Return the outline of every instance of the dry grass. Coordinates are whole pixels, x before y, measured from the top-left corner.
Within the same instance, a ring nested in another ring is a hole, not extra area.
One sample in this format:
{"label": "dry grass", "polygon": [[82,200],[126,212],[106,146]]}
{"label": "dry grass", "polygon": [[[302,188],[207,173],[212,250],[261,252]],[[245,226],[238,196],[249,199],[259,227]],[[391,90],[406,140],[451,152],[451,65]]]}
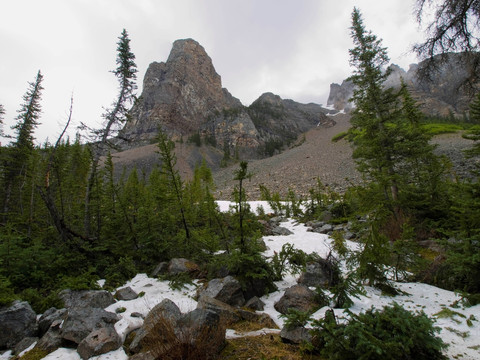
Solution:
{"label": "dry grass", "polygon": [[265,335],[239,338],[228,340],[226,348],[220,354],[219,359],[226,360],[272,360],[276,359],[281,360],[299,360],[303,359],[320,360],[321,358],[316,355],[302,354],[300,347],[298,346],[283,343],[278,335],[270,334]]}

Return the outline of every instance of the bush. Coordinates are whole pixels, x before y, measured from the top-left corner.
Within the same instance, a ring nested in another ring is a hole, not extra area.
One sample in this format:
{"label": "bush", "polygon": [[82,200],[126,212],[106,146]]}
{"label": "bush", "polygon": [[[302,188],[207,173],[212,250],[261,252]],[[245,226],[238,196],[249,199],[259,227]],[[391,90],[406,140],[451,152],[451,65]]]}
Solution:
{"label": "bush", "polygon": [[332,310],[327,311],[324,319],[313,321],[312,340],[313,347],[326,359],[372,359],[392,360],[425,359],[433,360],[447,358],[441,353],[446,346],[441,339],[434,335],[440,330],[433,326],[433,321],[422,312],[414,314],[406,310],[395,302],[392,306],[387,306],[380,311],[372,308],[358,315],[349,312],[351,319],[344,323],[338,323]]}
{"label": "bush", "polygon": [[137,274],[137,270],[133,261],[130,257],[121,257],[118,262],[109,266],[106,270],[106,282],[105,286],[110,287],[117,287],[121,285],[133,277]]}

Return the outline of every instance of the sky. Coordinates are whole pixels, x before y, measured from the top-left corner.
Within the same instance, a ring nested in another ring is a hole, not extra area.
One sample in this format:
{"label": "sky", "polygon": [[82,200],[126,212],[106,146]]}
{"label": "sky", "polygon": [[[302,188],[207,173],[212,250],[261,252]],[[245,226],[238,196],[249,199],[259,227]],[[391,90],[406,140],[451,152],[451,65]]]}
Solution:
{"label": "sky", "polygon": [[115,70],[116,44],[123,29],[128,31],[138,70],[138,95],[140,95],[145,72],[150,63],[166,61],[174,40],[192,38],[201,44],[212,59],[214,67],[222,79],[222,86],[248,106],[264,92],[272,92],[284,98],[306,103],[326,104],[331,82],[340,83],[351,74],[348,51],[352,46],[350,35],[351,15],[354,5],[362,11],[366,28],[382,39],[392,61],[407,70],[410,63],[419,62],[410,50],[412,44],[422,40],[423,34],[413,15],[414,0],[393,0],[383,1],[361,0],[104,0],[0,0],[0,103],[5,107],[4,132],[12,134],[10,127],[16,123],[16,117],[29,83],[34,81],[39,69],[44,74],[42,101],[42,115],[35,135],[38,143],[46,141],[55,142],[68,117],[70,101],[73,95],[73,123],[68,132],[73,137],[80,121],[94,127],[101,127],[102,113],[117,97],[117,81],[111,70]]}

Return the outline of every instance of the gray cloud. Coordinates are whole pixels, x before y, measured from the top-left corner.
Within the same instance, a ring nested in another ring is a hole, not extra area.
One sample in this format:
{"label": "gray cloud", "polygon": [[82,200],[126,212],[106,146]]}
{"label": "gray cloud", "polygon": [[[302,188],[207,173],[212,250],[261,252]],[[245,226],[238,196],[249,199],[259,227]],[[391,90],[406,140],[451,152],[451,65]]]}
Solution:
{"label": "gray cloud", "polygon": [[0,16],[0,45],[2,49],[0,64],[0,101],[6,108],[6,130],[12,125],[29,81],[33,81],[39,68],[44,74],[43,116],[37,134],[38,141],[55,140],[66,117],[72,91],[74,96],[74,119],[77,125],[80,121],[99,127],[104,106],[108,106],[116,96],[117,86],[115,78],[109,71],[115,68],[116,40],[124,27],[129,32],[139,71],[138,82],[140,88],[148,64],[154,61],[166,61],[174,39],[192,37],[202,44],[211,57],[218,73],[222,76],[223,85],[247,106],[263,92],[270,91],[284,97],[303,102],[326,103],[330,82],[340,82],[349,75],[348,50],[352,45],[349,35],[350,17],[353,6],[359,7],[364,15],[366,26],[382,39],[393,62],[405,67],[416,59],[408,51],[411,44],[422,36],[415,25],[411,10],[413,0],[391,0],[387,1],[355,0],[320,1],[316,0],[167,0],[163,1],[151,0],[18,0],[3,4]]}

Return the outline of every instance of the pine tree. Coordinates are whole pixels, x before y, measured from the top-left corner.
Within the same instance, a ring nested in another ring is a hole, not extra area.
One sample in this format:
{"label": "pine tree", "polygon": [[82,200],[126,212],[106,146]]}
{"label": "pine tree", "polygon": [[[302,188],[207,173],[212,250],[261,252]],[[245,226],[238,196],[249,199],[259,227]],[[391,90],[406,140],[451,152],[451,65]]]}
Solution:
{"label": "pine tree", "polygon": [[4,136],[3,127],[3,123],[5,112],[4,106],[1,103],[0,106],[0,137],[2,137]]}
{"label": "pine tree", "polygon": [[137,70],[135,62],[135,55],[131,52],[130,45],[130,40],[127,32],[124,28],[117,43],[117,56],[116,61],[117,67],[113,72],[117,78],[119,83],[119,93],[117,98],[112,105],[112,106],[103,116],[106,122],[104,128],[99,130],[95,130],[94,133],[99,139],[95,144],[92,154],[93,158],[85,199],[85,212],[84,225],[86,237],[89,237],[91,232],[91,219],[90,206],[93,188],[97,174],[100,157],[105,151],[108,144],[108,140],[115,127],[125,123],[128,111],[127,105],[131,105],[135,98],[135,91],[137,87],[135,82]]}
{"label": "pine tree", "polygon": [[467,155],[471,156],[480,155],[480,141],[479,143],[480,137],[480,91],[470,105],[470,119],[476,126],[465,135],[465,137],[475,142],[472,148],[467,151]]}
{"label": "pine tree", "polygon": [[[39,120],[41,112],[41,107],[40,103],[41,99],[43,75],[38,71],[35,82],[29,82],[29,87],[23,98],[24,102],[18,111],[17,122],[12,128],[16,133],[15,139],[10,148],[5,162],[4,179],[4,187],[5,191],[4,195],[3,204],[4,221],[6,221],[6,216],[10,209],[11,199],[13,190],[16,184],[21,186],[17,186],[18,190],[22,190],[21,181],[21,177],[26,175],[27,171],[28,160],[34,149],[34,131],[39,124]],[[18,198],[17,205],[21,204],[20,198]]]}

